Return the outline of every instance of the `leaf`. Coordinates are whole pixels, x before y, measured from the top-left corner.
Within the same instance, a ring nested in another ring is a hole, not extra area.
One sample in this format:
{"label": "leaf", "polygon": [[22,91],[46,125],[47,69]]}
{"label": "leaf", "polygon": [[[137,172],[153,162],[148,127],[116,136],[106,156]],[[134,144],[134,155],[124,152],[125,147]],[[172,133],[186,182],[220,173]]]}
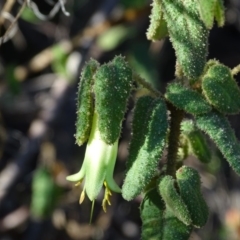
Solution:
{"label": "leaf", "polygon": [[160,40],[168,35],[167,24],[163,17],[161,2],[160,0],[153,0],[152,7],[152,9],[150,17],[150,23],[149,27],[147,31],[147,39],[150,40],[155,41]]}
{"label": "leaf", "polygon": [[215,112],[211,112],[206,114],[200,116],[200,115],[195,117],[196,121],[197,127],[209,135],[209,137],[213,140],[234,171],[240,175],[240,146],[239,142],[236,138],[234,132],[231,127],[228,121],[222,114]]}
{"label": "leaf", "polygon": [[211,29],[213,26],[214,20],[214,16],[215,10],[216,0],[201,0],[199,1],[200,7],[200,14],[201,18],[208,29]]}
{"label": "leaf", "polygon": [[167,208],[171,210],[175,217],[176,217],[182,222],[186,225],[190,225],[192,224],[192,220],[190,214],[186,205],[181,197],[177,191],[175,187],[175,181],[172,176],[168,175],[165,175],[161,180],[159,186],[160,195],[161,195],[163,199],[166,204]]}
{"label": "leaf", "polygon": [[170,38],[176,53],[178,63],[180,64],[185,75],[195,81],[202,73],[205,65],[207,53],[208,39],[208,31],[205,26],[199,15],[198,6],[198,0],[174,0],[162,0],[162,4],[164,13],[164,17],[167,23],[168,30]]}
{"label": "leaf", "polygon": [[191,153],[197,157],[201,162],[205,163],[209,163],[211,159],[211,150],[210,152],[209,146],[204,135],[203,134],[195,125],[192,120],[186,120],[181,123],[181,127],[182,133],[187,139],[189,146],[190,153]]}
{"label": "leaf", "polygon": [[166,99],[171,102],[174,106],[189,113],[194,114],[202,114],[211,111],[211,107],[198,92],[195,91],[186,87],[179,83],[173,82],[175,83],[172,83],[168,84],[165,95]]}
{"label": "leaf", "polygon": [[[139,100],[134,112],[133,125],[133,129],[132,138],[129,151],[129,156],[127,166],[127,172],[125,180],[122,189],[122,194],[125,200],[130,200],[140,194],[154,176],[157,170],[158,161],[160,159],[165,146],[167,134],[168,125],[167,116],[167,111],[165,103],[162,99],[159,98],[152,102],[148,111],[147,107],[147,103],[144,103],[143,100]],[[140,112],[142,112],[141,118],[139,118]],[[140,134],[139,131],[144,131]],[[143,119],[143,122],[140,120]],[[145,108],[143,109],[143,105]]]}
{"label": "leaf", "polygon": [[207,72],[204,76],[202,81],[202,85],[203,93],[207,99],[209,103],[210,103],[219,111],[225,114],[235,114],[240,112],[240,91],[238,86],[231,73],[231,70],[227,67],[221,64],[217,64],[210,66]]}
{"label": "leaf", "polygon": [[163,218],[163,214],[165,209],[165,205],[159,194],[156,189],[156,188],[149,190],[145,195],[140,207],[142,223],[142,228],[141,239],[144,240],[159,240],[163,239],[162,236],[164,219]]}
{"label": "leaf", "polygon": [[129,151],[129,155],[127,163],[127,169],[130,169],[132,166],[137,157],[140,150],[144,143],[146,134],[147,134],[147,128],[145,127],[148,123],[150,114],[151,114],[152,109],[154,100],[154,98],[150,96],[143,96],[137,100],[136,107],[135,105],[134,111],[132,125],[132,138],[130,144]]}
{"label": "leaf", "polygon": [[192,230],[192,226],[190,225],[188,226],[186,225],[177,218],[176,218],[174,213],[169,209],[167,208],[164,215],[164,223],[163,236],[162,240],[185,240],[189,239]]}
{"label": "leaf", "polygon": [[94,91],[95,95],[95,108],[99,116],[99,123],[98,125],[101,137],[106,143],[111,144],[116,142],[120,135],[122,123],[126,109],[128,100],[132,86],[132,70],[122,56],[116,56],[113,61],[107,64],[102,65],[96,72],[95,77]]}
{"label": "leaf", "polygon": [[76,132],[75,136],[76,140],[76,142],[79,146],[83,144],[88,139],[90,132],[92,123],[93,111],[94,111],[93,107],[93,103],[92,88],[94,81],[94,75],[99,65],[97,61],[91,59],[85,66],[83,70],[82,71],[79,85],[78,89],[77,110]]}
{"label": "leaf", "polygon": [[176,173],[177,181],[180,192],[180,194],[188,209],[191,216],[192,222],[193,225],[198,228],[204,226],[206,223],[208,219],[208,208],[206,203],[202,195],[201,190],[200,177],[197,171],[189,167],[185,166],[182,166]]}
{"label": "leaf", "polygon": [[208,29],[211,29],[213,27],[214,19],[215,18],[217,22],[219,27],[222,27],[224,24],[225,20],[224,9],[223,0],[201,0],[199,1],[200,13],[201,19],[202,19],[205,25]]}
{"label": "leaf", "polygon": [[224,4],[223,0],[216,0],[215,14],[215,18],[217,22],[219,27],[220,27],[224,26],[225,20],[225,11]]}

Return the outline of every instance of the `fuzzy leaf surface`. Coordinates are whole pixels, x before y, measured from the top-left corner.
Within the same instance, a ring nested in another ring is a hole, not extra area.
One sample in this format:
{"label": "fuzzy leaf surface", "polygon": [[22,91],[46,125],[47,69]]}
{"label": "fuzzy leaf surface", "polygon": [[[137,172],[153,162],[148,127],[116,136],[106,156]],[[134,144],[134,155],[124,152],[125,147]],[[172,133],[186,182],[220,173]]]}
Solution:
{"label": "fuzzy leaf surface", "polygon": [[192,227],[190,224],[189,226],[185,225],[182,221],[179,220],[171,210],[167,208],[164,214],[164,223],[163,236],[162,240],[185,240],[189,239],[190,235],[192,231]]}
{"label": "fuzzy leaf surface", "polygon": [[193,225],[198,228],[203,226],[206,224],[208,217],[208,208],[206,203],[202,196],[201,189],[200,177],[197,171],[189,167],[185,166],[184,166],[179,169],[178,170],[176,174],[178,186],[180,191],[180,194],[188,209],[191,216],[192,222]]}
{"label": "fuzzy leaf surface", "polygon": [[194,114],[202,114],[211,111],[211,107],[199,93],[182,85],[179,83],[170,83],[167,88],[165,96],[167,100],[171,102],[174,106],[189,113]]}
{"label": "fuzzy leaf surface", "polygon": [[200,130],[195,126],[194,122],[190,120],[185,120],[187,121],[183,121],[181,125],[182,134],[186,137],[188,142],[190,153],[191,153],[198,158],[201,162],[205,163],[209,163],[211,159],[211,152],[209,148],[209,144],[207,142],[206,138]]}
{"label": "fuzzy leaf surface", "polygon": [[167,23],[168,30],[170,38],[176,53],[178,63],[180,64],[185,75],[193,80],[197,79],[202,73],[205,65],[207,53],[208,37],[208,31],[200,17],[198,6],[198,0],[162,0],[162,4],[164,13],[164,17]]}
{"label": "fuzzy leaf surface", "polygon": [[99,122],[98,126],[100,131],[101,137],[107,144],[113,144],[119,138],[121,130],[122,121],[124,117],[125,112],[132,85],[132,70],[122,56],[116,56],[111,63],[102,65],[97,71],[95,75],[94,94],[95,92],[95,108],[99,117]]}
{"label": "fuzzy leaf surface", "polygon": [[219,111],[225,114],[235,114],[240,112],[240,91],[238,86],[231,73],[231,70],[227,67],[221,64],[215,64],[209,68],[206,74],[203,78],[202,82],[202,86],[203,92],[208,101]]}
{"label": "fuzzy leaf surface", "polygon": [[[145,109],[146,111],[138,109],[140,105],[136,105],[133,121],[133,129],[132,138],[129,151],[129,156],[127,166],[127,172],[125,180],[122,188],[122,192],[123,196],[126,200],[130,200],[139,195],[146,186],[154,176],[157,171],[158,162],[160,159],[165,146],[168,126],[167,115],[167,111],[165,103],[161,98],[157,99],[149,106],[149,110]],[[138,117],[138,115],[142,111],[142,120],[146,119],[146,123],[144,127],[144,125]],[[143,133],[138,133],[140,128]],[[140,139],[138,141],[138,136],[140,136]],[[142,136],[144,140],[141,140],[141,136]]]}
{"label": "fuzzy leaf surface", "polygon": [[141,233],[142,240],[162,240],[163,224],[164,219],[163,218],[163,214],[165,209],[165,205],[158,192],[156,188],[149,190],[145,195],[140,208],[141,212],[142,226],[142,235]]}
{"label": "fuzzy leaf surface", "polygon": [[217,112],[211,112],[200,116],[196,116],[196,121],[197,127],[207,134],[208,134],[210,138],[214,141],[216,145],[222,153],[223,155],[229,163],[230,165],[236,173],[240,175],[240,144],[239,142],[236,138],[234,132],[225,116]]}
{"label": "fuzzy leaf surface", "polygon": [[81,73],[80,81],[78,89],[77,108],[76,135],[75,133],[76,142],[79,146],[83,144],[88,139],[90,132],[92,123],[93,111],[93,104],[92,87],[94,83],[94,75],[96,71],[99,66],[98,62],[92,59],[88,62],[87,62]]}
{"label": "fuzzy leaf surface", "polygon": [[167,208],[168,208],[173,212],[174,216],[178,218],[180,221],[186,225],[191,225],[192,223],[191,217],[186,205],[181,197],[177,191],[175,187],[175,181],[172,176],[168,175],[167,175],[160,180],[159,188],[160,194],[166,204]]}
{"label": "fuzzy leaf surface", "polygon": [[159,0],[153,0],[151,13],[150,18],[150,23],[149,27],[147,31],[147,39],[150,40],[155,41],[160,40],[166,36],[168,35],[167,25],[165,19],[164,21],[163,15],[161,1]]}

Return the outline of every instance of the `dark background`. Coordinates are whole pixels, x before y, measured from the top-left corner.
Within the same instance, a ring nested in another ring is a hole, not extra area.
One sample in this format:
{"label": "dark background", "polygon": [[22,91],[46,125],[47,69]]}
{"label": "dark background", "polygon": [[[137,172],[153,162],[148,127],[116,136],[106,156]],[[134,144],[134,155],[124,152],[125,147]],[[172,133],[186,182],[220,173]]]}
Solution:
{"label": "dark background", "polygon": [[[50,20],[39,20],[30,9],[25,9],[17,22],[18,30],[12,39],[0,46],[0,156],[0,240],[45,240],[91,239],[118,240],[127,239],[131,240],[140,239],[140,229],[141,223],[139,212],[140,197],[131,202],[127,202],[118,194],[113,193],[111,200],[112,204],[105,215],[101,208],[102,192],[96,202],[91,226],[89,222],[91,204],[86,197],[82,205],[77,204],[81,189],[65,181],[66,176],[79,170],[84,156],[85,146],[79,148],[75,143],[76,95],[80,72],[85,62],[91,57],[102,63],[110,61],[115,55],[120,54],[125,56],[135,71],[163,92],[166,84],[174,78],[175,54],[168,39],[152,43],[146,39],[146,30],[149,24],[150,7],[148,0],[98,0],[67,0],[65,7],[71,16],[65,16],[61,10]],[[216,153],[210,164],[204,166],[191,156],[185,162],[200,171],[204,195],[211,212],[208,223],[201,229],[193,232],[191,239],[195,240],[204,239],[234,240],[240,239],[240,178],[230,168],[220,154]],[[232,68],[240,63],[240,0],[230,0],[225,2],[226,10],[226,25],[222,28],[214,27],[210,33],[208,58],[215,58]],[[114,179],[121,185],[124,177],[125,164],[130,133],[131,110],[135,96],[129,102],[129,110],[124,121]],[[35,0],[40,12],[47,15],[56,1]],[[239,139],[240,133],[239,116],[230,116],[230,121]],[[15,17],[22,5],[16,0],[9,12]],[[6,19],[0,29],[3,36],[9,23]],[[0,4],[0,11],[6,2],[2,0]],[[236,76],[238,83],[240,76]]]}

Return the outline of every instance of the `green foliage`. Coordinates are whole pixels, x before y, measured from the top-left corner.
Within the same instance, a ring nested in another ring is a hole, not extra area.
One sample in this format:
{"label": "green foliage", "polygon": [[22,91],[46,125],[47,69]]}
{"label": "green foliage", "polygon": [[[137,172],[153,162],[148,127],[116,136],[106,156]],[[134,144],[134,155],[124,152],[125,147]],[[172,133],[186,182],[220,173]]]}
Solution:
{"label": "green foliage", "polygon": [[211,159],[211,150],[209,149],[209,145],[207,142],[206,138],[203,134],[195,125],[192,120],[186,120],[182,122],[181,126],[182,134],[186,137],[189,147],[190,153],[197,157],[201,162],[205,163],[209,163]]}
{"label": "green foliage", "polygon": [[99,65],[95,60],[90,60],[85,66],[82,72],[78,90],[77,112],[76,132],[75,136],[76,140],[76,142],[79,146],[83,144],[88,138],[90,133],[93,113],[94,110],[93,105],[92,87],[94,82],[94,75]]}
{"label": "green foliage", "polygon": [[164,223],[163,236],[162,240],[185,240],[189,239],[192,230],[192,226],[190,225],[188,226],[186,225],[177,218],[176,218],[174,213],[171,210],[167,209],[166,210],[164,216]]}
{"label": "green foliage", "polygon": [[[161,156],[165,146],[168,126],[166,105],[162,99],[157,99],[152,102],[147,96],[143,99],[139,100],[134,111],[133,126],[132,140],[130,145],[129,154],[128,164],[127,165],[128,169],[124,183],[122,189],[122,195],[126,200],[130,200],[140,194],[154,176],[156,172],[159,159]],[[150,102],[151,104],[147,110],[147,107]],[[139,134],[139,130],[144,132],[140,133]],[[143,120],[141,123],[141,118]]]}
{"label": "green foliage", "polygon": [[197,127],[203,131],[210,136],[211,139],[215,142],[217,146],[231,166],[236,172],[236,173],[240,174],[240,166],[239,162],[240,150],[240,146],[239,142],[236,138],[234,132],[231,127],[227,119],[221,114],[217,112],[211,112],[200,116],[196,116],[196,121]]}
{"label": "green foliage", "polygon": [[128,99],[132,86],[132,71],[122,56],[116,56],[113,61],[107,64],[102,65],[97,71],[95,75],[94,94],[95,92],[95,108],[99,116],[99,128],[101,136],[104,141],[109,144],[113,144],[118,139],[120,135],[122,122],[126,108]]}
{"label": "green foliage", "polygon": [[198,8],[198,0],[184,0],[186,1],[178,0],[173,1],[171,0],[162,0],[162,4],[164,13],[164,17],[167,23],[170,39],[172,43],[175,50],[178,62],[182,68],[184,74],[192,80],[196,79],[202,74],[206,60],[208,40],[208,31],[200,18]]}
{"label": "green foliage", "polygon": [[32,191],[31,210],[32,215],[37,218],[42,218],[49,217],[51,214],[53,210],[57,200],[60,192],[60,188],[56,185],[52,176],[50,172],[47,168],[43,167],[39,167],[34,174],[32,185]]}
{"label": "green foliage", "polygon": [[216,4],[215,13],[215,18],[217,22],[219,27],[220,27],[224,26],[225,22],[225,11],[224,4],[223,0],[217,0]]}
{"label": "green foliage", "polygon": [[152,7],[152,9],[150,17],[150,23],[149,27],[147,31],[147,39],[155,41],[160,40],[166,36],[168,35],[167,25],[165,19],[164,21],[163,15],[161,1],[159,0],[153,0]]}
{"label": "green foliage", "polygon": [[216,64],[211,66],[210,66],[207,72],[204,76],[202,82],[202,86],[203,92],[208,101],[219,111],[225,114],[232,114],[239,113],[240,109],[240,91],[238,86],[231,73],[231,70],[227,67],[221,64]]}
{"label": "green foliage", "polygon": [[208,217],[208,208],[205,201],[204,200],[201,193],[200,179],[199,175],[197,171],[189,167],[185,166],[181,167],[176,173],[177,181],[180,193],[181,196],[189,211],[192,220],[192,224],[196,227],[200,227],[204,226],[207,221]]}
{"label": "green foliage", "polygon": [[173,178],[172,176],[166,175],[161,180],[159,186],[159,190],[162,197],[167,207],[174,215],[176,217],[182,222],[186,225],[191,225],[192,221],[190,213],[186,205],[181,197],[177,191],[176,186],[176,182]]}
{"label": "green foliage", "polygon": [[[105,161],[106,149],[114,147],[114,159],[116,159],[118,138],[120,137],[121,127],[130,93],[134,86],[142,86],[147,89],[149,95],[141,96],[135,104],[132,125],[132,136],[129,148],[129,154],[126,166],[126,175],[122,189],[122,195],[127,200],[131,200],[144,191],[144,198],[141,204],[142,234],[142,240],[188,240],[194,227],[199,228],[205,225],[208,219],[208,207],[202,195],[200,177],[197,171],[189,167],[183,165],[183,161],[190,154],[194,154],[202,163],[209,163],[212,153],[204,132],[214,141],[233,169],[240,175],[240,145],[224,114],[235,114],[240,112],[240,90],[233,77],[239,70],[239,66],[232,70],[215,60],[206,61],[209,28],[211,29],[215,19],[220,27],[224,24],[224,8],[222,0],[153,0],[149,29],[147,33],[147,38],[154,41],[163,38],[168,33],[177,57],[176,72],[176,79],[166,87],[166,91],[163,95],[148,83],[153,81],[155,74],[149,74],[154,67],[148,56],[148,47],[143,49],[145,54],[140,56],[138,50],[141,45],[135,44],[133,54],[129,56],[135,64],[137,74],[133,74],[132,70],[122,56],[115,57],[113,61],[99,67],[97,62],[90,60],[83,71],[79,88],[77,130],[76,138],[79,146],[88,139],[92,123],[93,111],[98,120],[95,124],[96,132],[96,148],[101,153],[103,170],[109,169],[111,179],[115,162]],[[118,26],[109,30],[106,36],[99,37],[99,42],[105,44],[105,50],[111,50],[131,35],[125,27]],[[122,0],[126,7],[135,8],[143,8],[148,1],[128,1]],[[109,202],[111,184],[105,181],[106,189],[104,203]],[[86,173],[86,179],[90,179],[93,171],[99,174],[94,161],[89,166],[93,167],[90,173]],[[139,72],[147,78],[147,83],[142,77],[138,77]],[[82,172],[72,175],[80,179]],[[92,157],[92,151],[88,150],[87,154]],[[94,184],[89,180],[89,188]],[[165,149],[167,154],[162,155]],[[116,192],[120,191],[119,187]]]}
{"label": "green foliage", "polygon": [[165,96],[167,100],[171,102],[174,106],[189,113],[194,114],[201,114],[209,112],[211,109],[211,107],[198,92],[186,87],[179,83],[174,82],[169,84],[166,90]]}
{"label": "green foliage", "polygon": [[142,223],[142,235],[141,233],[142,240],[159,240],[164,238],[162,236],[163,232],[164,216],[165,205],[158,192],[156,188],[149,190],[145,195],[140,207]]}
{"label": "green foliage", "polygon": [[213,27],[214,19],[215,18],[217,22],[219,27],[221,27],[223,26],[225,21],[224,10],[223,0],[201,0],[199,1],[200,7],[200,15],[205,25],[208,29],[211,29]]}

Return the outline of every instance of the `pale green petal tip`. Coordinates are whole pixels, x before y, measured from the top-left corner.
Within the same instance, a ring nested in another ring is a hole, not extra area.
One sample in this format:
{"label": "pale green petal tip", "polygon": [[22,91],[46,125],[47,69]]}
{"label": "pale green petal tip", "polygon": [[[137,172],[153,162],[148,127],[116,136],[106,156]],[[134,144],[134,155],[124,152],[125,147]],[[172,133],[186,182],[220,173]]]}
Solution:
{"label": "pale green petal tip", "polygon": [[109,179],[107,176],[106,181],[108,186],[110,190],[114,192],[121,193],[121,189],[117,184],[114,179],[109,177]]}
{"label": "pale green petal tip", "polygon": [[67,180],[73,182],[77,182],[82,180],[84,176],[82,169],[77,173],[72,175],[67,176],[66,179]]}

